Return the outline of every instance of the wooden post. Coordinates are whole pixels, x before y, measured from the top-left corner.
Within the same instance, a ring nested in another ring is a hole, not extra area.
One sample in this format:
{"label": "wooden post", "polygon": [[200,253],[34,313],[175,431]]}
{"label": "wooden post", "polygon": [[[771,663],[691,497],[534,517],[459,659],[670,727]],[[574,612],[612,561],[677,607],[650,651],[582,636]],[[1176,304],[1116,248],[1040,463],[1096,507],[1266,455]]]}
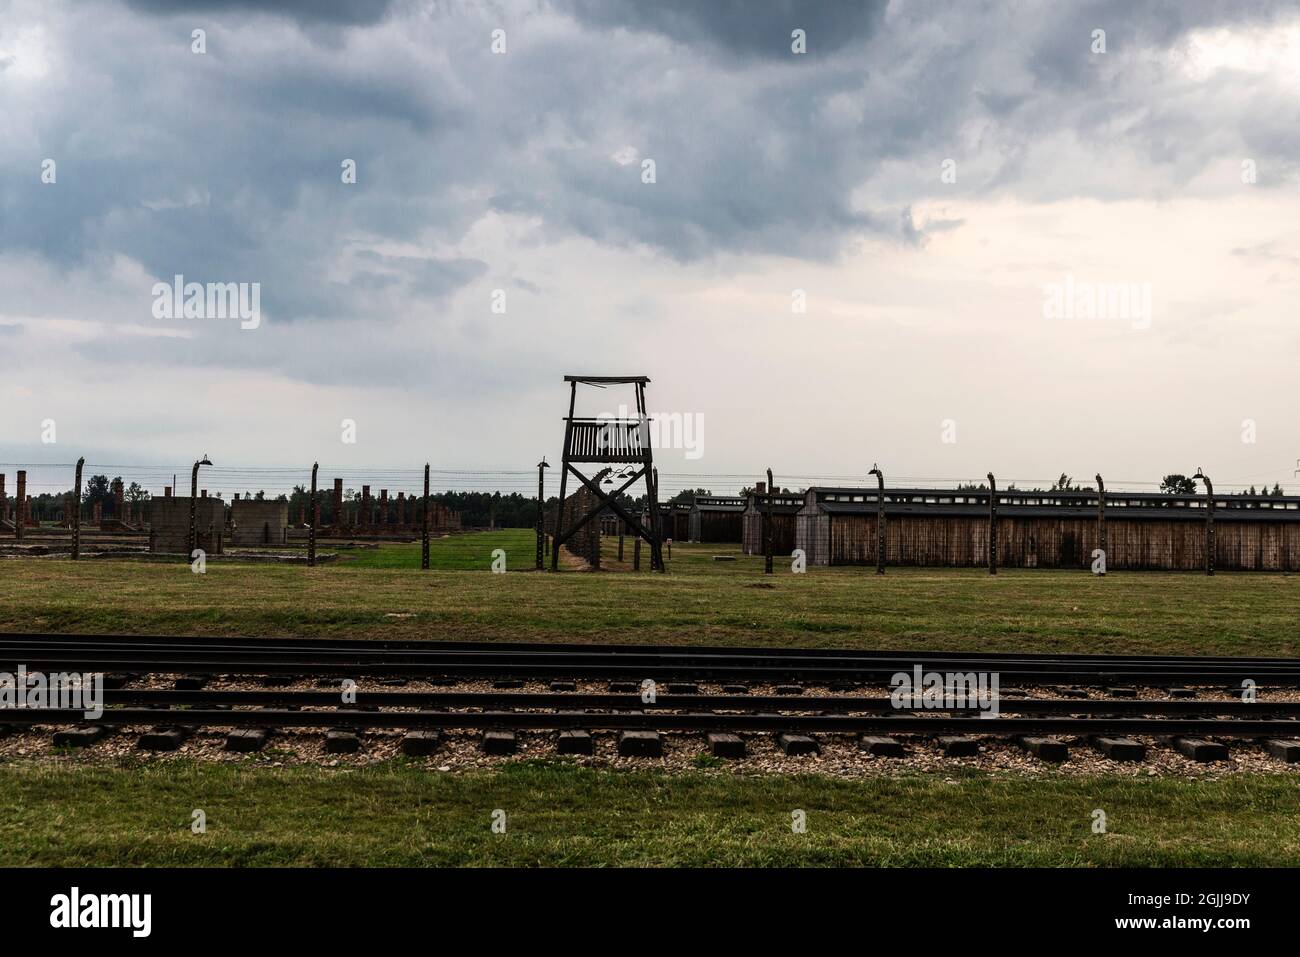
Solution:
{"label": "wooden post", "polygon": [[990,472],[987,476],[990,490],[989,507],[988,552],[988,566],[990,575],[997,575],[997,493],[994,475]]}
{"label": "wooden post", "polygon": [[1105,514],[1105,488],[1102,476],[1098,473],[1096,477],[1098,488],[1098,547],[1101,551],[1102,565],[1099,574],[1104,576],[1106,572],[1106,564],[1108,560],[1106,519]]}
{"label": "wooden post", "polygon": [[618,533],[618,562],[624,562],[624,547],[626,524],[619,518]]}
{"label": "wooden post", "polygon": [[[651,545],[651,569],[663,572],[667,571],[663,558],[662,545],[664,539],[661,514],[658,503],[658,476],[657,467],[653,467],[648,476],[651,481],[649,497],[650,509],[650,519],[649,527],[654,533],[654,540]],[[649,438],[647,425],[645,440],[648,446]],[[642,421],[648,421],[643,417]]]}
{"label": "wooden post", "polygon": [[73,500],[72,531],[72,560],[79,560],[80,554],[81,514],[80,503],[84,457],[77,460],[75,475]]}
{"label": "wooden post", "polygon": [[646,457],[648,488],[648,500],[650,508],[652,537],[650,542],[651,558],[651,569],[663,573],[667,571],[662,552],[662,533],[654,531],[659,517],[657,468],[650,468],[651,444],[650,440],[648,411],[645,396],[645,386],[643,382],[637,382],[635,388],[637,396],[639,421],[639,429]]}
{"label": "wooden post", "polygon": [[877,539],[877,575],[885,575],[885,551],[886,547],[885,524],[885,491],[882,471],[874,464],[873,469],[868,473],[876,475],[878,482]]}
{"label": "wooden post", "polygon": [[318,463],[313,463],[311,475],[308,552],[308,567],[314,567],[316,563],[316,538],[319,515],[319,508],[317,498],[317,483]]}
{"label": "wooden post", "polygon": [[571,383],[571,397],[568,415],[566,420],[564,446],[565,454],[561,474],[561,481],[555,514],[555,520],[553,528],[555,537],[551,545],[551,568],[553,572],[558,570],[558,557],[559,537],[561,533],[564,503],[567,487],[567,476],[570,466],[568,460],[573,424],[573,419],[576,401],[577,381]]}
{"label": "wooden post", "polygon": [[641,553],[641,539],[639,535],[634,539],[633,554],[633,571],[640,571]]}

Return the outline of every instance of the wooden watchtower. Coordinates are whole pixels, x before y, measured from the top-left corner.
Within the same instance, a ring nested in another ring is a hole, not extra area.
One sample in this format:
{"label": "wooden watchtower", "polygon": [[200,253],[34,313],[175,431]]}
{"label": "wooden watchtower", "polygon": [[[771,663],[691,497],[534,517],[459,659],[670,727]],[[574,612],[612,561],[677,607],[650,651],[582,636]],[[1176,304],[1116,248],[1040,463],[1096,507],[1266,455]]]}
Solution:
{"label": "wooden watchtower", "polygon": [[[651,522],[648,529],[615,498],[644,477],[650,516],[658,515],[656,479],[653,464],[645,390],[649,380],[646,376],[564,376],[571,389],[570,404],[566,424],[561,470],[561,483],[554,524],[555,534],[551,555],[551,570],[557,570],[559,547],[607,507],[620,517],[630,530],[650,545],[652,570],[665,571],[657,523]],[[601,387],[632,385],[635,395],[636,418],[575,418],[577,388],[579,384]],[[567,528],[561,528],[569,473],[596,497],[598,503]],[[577,464],[596,464],[607,469],[620,465],[630,467],[616,474],[625,481],[610,493],[604,491],[597,477],[588,477],[578,468]],[[634,468],[629,478],[624,474]]]}

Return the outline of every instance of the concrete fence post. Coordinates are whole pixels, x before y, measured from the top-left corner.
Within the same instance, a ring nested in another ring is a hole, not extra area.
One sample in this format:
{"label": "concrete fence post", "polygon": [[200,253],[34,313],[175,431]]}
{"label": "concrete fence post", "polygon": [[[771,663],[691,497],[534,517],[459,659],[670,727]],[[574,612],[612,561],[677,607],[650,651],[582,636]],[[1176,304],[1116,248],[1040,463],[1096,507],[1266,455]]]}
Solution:
{"label": "concrete fence post", "polygon": [[767,482],[766,489],[767,495],[763,519],[764,574],[773,574],[774,567],[773,544],[773,498],[774,494],[773,473],[769,467],[766,471]]}
{"label": "concrete fence post", "polygon": [[81,509],[80,504],[84,461],[84,457],[80,457],[76,464],[73,496],[72,497],[72,560],[79,560],[80,554],[81,526]]}
{"label": "concrete fence post", "polygon": [[536,549],[535,568],[540,571],[544,570],[545,539],[546,535],[544,515],[544,470],[549,467],[544,457],[538,464],[538,485],[536,531]]}
{"label": "concrete fence post", "polygon": [[1098,547],[1101,552],[1102,565],[1098,574],[1104,576],[1106,572],[1106,564],[1109,559],[1107,545],[1107,537],[1105,503],[1105,488],[1102,476],[1098,473],[1096,477],[1098,488]]}
{"label": "concrete fence post", "polygon": [[885,550],[886,546],[885,525],[885,491],[883,477],[883,473],[876,464],[869,473],[876,475],[878,483],[877,536],[877,575],[885,575]]}
{"label": "concrete fence post", "polygon": [[26,511],[26,478],[27,474],[25,470],[18,470],[16,482],[15,517],[15,537],[19,542],[25,538]]}
{"label": "concrete fence post", "polygon": [[430,566],[429,541],[429,516],[430,494],[430,466],[427,462],[424,469],[424,484],[421,523],[421,570],[428,570]]}
{"label": "concrete fence post", "polygon": [[314,567],[316,563],[316,543],[317,527],[319,520],[319,507],[317,497],[317,485],[318,463],[313,463],[311,475],[309,522],[308,551],[308,567]]}
{"label": "concrete fence post", "polygon": [[987,476],[989,484],[989,517],[988,540],[988,567],[990,575],[997,575],[997,492],[994,474],[990,472]]}
{"label": "concrete fence post", "polygon": [[1209,477],[1198,467],[1197,474],[1192,478],[1201,480],[1205,484],[1207,499],[1207,504],[1205,528],[1205,567],[1207,576],[1213,576],[1215,572],[1215,548],[1216,544],[1214,523],[1215,505],[1213,486]]}

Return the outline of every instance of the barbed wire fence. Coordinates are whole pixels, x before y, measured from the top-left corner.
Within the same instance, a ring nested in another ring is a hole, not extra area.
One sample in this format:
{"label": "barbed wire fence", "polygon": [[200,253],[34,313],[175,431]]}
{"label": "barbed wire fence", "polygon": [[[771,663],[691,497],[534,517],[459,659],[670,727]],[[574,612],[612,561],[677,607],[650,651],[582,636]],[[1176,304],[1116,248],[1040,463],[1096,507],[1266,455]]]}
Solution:
{"label": "barbed wire fence", "polygon": [[[309,486],[312,464],[297,466],[205,466],[200,473],[201,484],[212,495],[230,501],[234,494],[255,495],[260,492],[267,498],[288,497]],[[457,468],[430,466],[432,493],[499,493],[536,499],[538,472],[535,467],[515,469],[483,467]],[[324,461],[319,467],[322,486],[328,492],[333,479],[342,479],[345,492],[360,494],[363,486],[416,496],[422,491],[425,466],[335,467]],[[84,476],[103,475],[110,480],[120,478],[125,486],[136,485],[150,497],[161,496],[169,486],[175,495],[188,495],[187,483],[192,464],[133,464],[85,462]],[[766,464],[747,472],[659,472],[660,500],[701,488],[714,495],[736,495],[765,479]],[[12,496],[16,471],[26,471],[28,495],[62,495],[72,490],[76,463],[0,462],[0,473],[9,476],[7,490]],[[775,473],[776,486],[796,492],[815,486],[874,488],[868,466],[860,473]],[[897,487],[948,489],[982,485],[987,481],[983,473],[966,476],[936,476],[889,474],[888,483]],[[1279,474],[1215,482],[1223,492],[1244,492],[1254,486],[1262,495],[1280,481]],[[999,484],[1024,490],[1053,488],[1060,476],[999,476]],[[1109,491],[1147,491],[1160,488],[1160,481],[1106,477]],[[547,471],[543,480],[548,498],[558,494],[559,475]],[[1300,471],[1288,463],[1284,471],[1293,476]],[[1092,482],[1080,477],[1076,483],[1087,488]]]}
{"label": "barbed wire fence", "polygon": [[[290,545],[303,544],[301,531],[309,522],[335,539],[405,542],[416,550],[415,567],[420,566],[420,505],[424,487],[425,466],[319,466],[319,522],[311,523],[309,499],[312,466],[223,465],[218,462],[199,469],[198,492],[231,505],[236,497],[287,502]],[[503,547],[505,566],[512,570],[533,567],[539,482],[545,501],[543,519],[549,528],[560,486],[557,469],[519,468],[429,466],[430,500],[457,514],[455,524],[434,528],[435,546],[453,567],[486,568],[493,560],[493,547]],[[92,535],[133,530],[91,523],[90,495],[101,496],[95,519],[121,519],[116,502],[105,498],[106,486],[120,480],[126,516],[140,537],[150,516],[149,502],[168,493],[183,499],[190,495],[192,464],[92,462],[83,465],[81,521]],[[76,463],[2,462],[4,518],[16,519],[17,472],[25,472],[24,492],[30,499],[28,518],[55,535],[72,523],[66,513],[75,481]],[[716,496],[738,495],[766,480],[765,469],[746,472],[659,472],[658,497],[661,504],[699,492]],[[800,493],[811,487],[870,489],[875,485],[869,474],[781,474],[774,475],[775,491]],[[886,475],[891,488],[948,490],[983,487],[987,477]],[[1056,489],[1063,476],[999,478],[999,492]],[[1149,495],[1160,488],[1160,481],[1107,479],[1107,491]],[[1245,493],[1253,482],[1216,482],[1218,496]],[[462,533],[484,530],[516,531],[493,541]],[[1267,482],[1253,485],[1261,495],[1273,491]],[[1088,480],[1073,480],[1068,487],[1091,488]],[[371,518],[358,523],[364,501]],[[335,482],[341,483],[342,510],[335,493]],[[387,558],[372,556],[369,560],[384,563]],[[393,562],[404,562],[400,549]]]}

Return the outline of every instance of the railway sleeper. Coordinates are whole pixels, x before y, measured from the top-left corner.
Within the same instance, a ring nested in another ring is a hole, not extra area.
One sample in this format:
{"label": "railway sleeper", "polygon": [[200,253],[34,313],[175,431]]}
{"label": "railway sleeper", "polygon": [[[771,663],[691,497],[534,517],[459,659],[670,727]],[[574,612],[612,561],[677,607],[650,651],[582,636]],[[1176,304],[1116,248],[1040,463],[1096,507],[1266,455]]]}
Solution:
{"label": "railway sleeper", "polygon": [[810,736],[794,733],[780,733],[777,737],[777,746],[788,756],[798,756],[820,753],[820,748],[816,740]]}
{"label": "railway sleeper", "polygon": [[1194,761],[1203,762],[1227,761],[1229,757],[1228,748],[1223,744],[1199,738],[1187,737],[1178,737],[1173,740],[1174,746],[1180,753]]}
{"label": "railway sleeper", "polygon": [[1300,740],[1292,739],[1270,739],[1265,744],[1265,748],[1268,754],[1287,763],[1300,763]]}
{"label": "railway sleeper", "polygon": [[891,737],[864,735],[859,740],[859,749],[873,756],[880,757],[900,758],[905,756],[905,749],[899,741]]}
{"label": "railway sleeper", "polygon": [[557,753],[586,756],[591,756],[594,752],[593,740],[589,731],[578,729],[560,730],[557,742]]}
{"label": "railway sleeper", "polygon": [[260,751],[267,741],[270,735],[269,729],[263,728],[238,728],[232,730],[227,736],[224,746],[224,750],[238,753],[250,753]]}
{"label": "railway sleeper", "polygon": [[337,728],[327,732],[324,748],[325,752],[331,754],[338,754],[355,753],[360,749],[360,739],[353,729]]}
{"label": "railway sleeper", "polygon": [[1058,738],[1048,737],[1025,736],[1019,739],[1019,744],[1031,754],[1043,761],[1055,763],[1063,762],[1068,759],[1069,753],[1068,743]]}
{"label": "railway sleeper", "polygon": [[939,736],[938,742],[945,757],[966,757],[977,756],[979,752],[979,744],[976,738],[965,736]]}
{"label": "railway sleeper", "polygon": [[85,747],[93,744],[107,737],[116,729],[112,726],[105,724],[90,724],[82,726],[56,731],[53,736],[52,742],[55,747]]}
{"label": "railway sleeper", "polygon": [[409,731],[403,738],[401,744],[401,750],[404,755],[415,757],[422,757],[431,755],[437,750],[441,742],[441,733],[437,730],[430,729]]}
{"label": "railway sleeper", "polygon": [[1111,737],[1096,737],[1091,740],[1092,746],[1110,759],[1118,761],[1143,761],[1146,753],[1145,745],[1131,738]]}
{"label": "railway sleeper", "polygon": [[617,748],[620,757],[663,757],[663,742],[660,733],[656,731],[624,731],[619,736]]}
{"label": "railway sleeper", "polygon": [[746,757],[746,742],[737,734],[722,732],[713,732],[708,734],[707,739],[711,753],[714,757],[730,759],[742,759]]}
{"label": "railway sleeper", "polygon": [[517,737],[515,731],[503,730],[490,730],[484,732],[480,740],[480,745],[484,754],[496,756],[502,756],[514,754],[517,749]]}
{"label": "railway sleeper", "polygon": [[141,750],[164,751],[177,751],[185,741],[194,734],[196,729],[191,726],[172,725],[174,726],[157,726],[142,734],[138,740],[137,747]]}

